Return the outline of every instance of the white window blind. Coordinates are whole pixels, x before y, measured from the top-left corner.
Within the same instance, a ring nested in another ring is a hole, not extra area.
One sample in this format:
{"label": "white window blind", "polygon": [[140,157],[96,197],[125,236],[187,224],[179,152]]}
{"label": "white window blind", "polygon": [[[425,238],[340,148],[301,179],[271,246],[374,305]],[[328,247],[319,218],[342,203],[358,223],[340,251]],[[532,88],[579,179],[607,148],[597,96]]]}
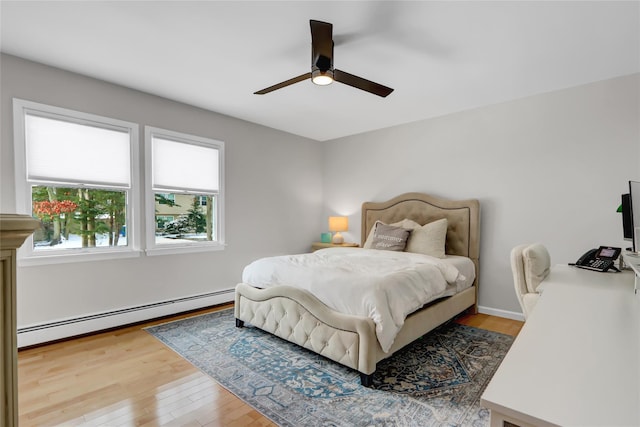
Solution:
{"label": "white window blind", "polygon": [[176,141],[159,137],[153,135],[152,140],[153,165],[152,170],[153,189],[157,191],[174,189],[184,191],[207,193],[217,193],[220,187],[219,176],[219,152],[218,148]]}
{"label": "white window blind", "polygon": [[130,132],[48,118],[26,113],[25,120],[26,165],[27,179],[74,183],[87,183],[123,187],[131,187],[131,161]]}

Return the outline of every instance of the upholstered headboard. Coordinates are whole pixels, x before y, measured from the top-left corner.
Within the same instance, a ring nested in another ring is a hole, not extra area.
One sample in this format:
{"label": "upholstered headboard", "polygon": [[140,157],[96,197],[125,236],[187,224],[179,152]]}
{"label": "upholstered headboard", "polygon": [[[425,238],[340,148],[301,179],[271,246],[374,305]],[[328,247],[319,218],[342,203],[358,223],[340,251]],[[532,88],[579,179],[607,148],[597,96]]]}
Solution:
{"label": "upholstered headboard", "polygon": [[422,225],[443,218],[447,218],[448,224],[445,252],[452,255],[459,255],[471,258],[476,265],[476,278],[479,274],[479,234],[480,230],[479,217],[479,201],[474,199],[456,201],[443,199],[422,193],[406,193],[384,202],[365,202],[362,206],[362,223],[361,242],[363,246],[371,229],[377,220],[389,224],[408,218]]}

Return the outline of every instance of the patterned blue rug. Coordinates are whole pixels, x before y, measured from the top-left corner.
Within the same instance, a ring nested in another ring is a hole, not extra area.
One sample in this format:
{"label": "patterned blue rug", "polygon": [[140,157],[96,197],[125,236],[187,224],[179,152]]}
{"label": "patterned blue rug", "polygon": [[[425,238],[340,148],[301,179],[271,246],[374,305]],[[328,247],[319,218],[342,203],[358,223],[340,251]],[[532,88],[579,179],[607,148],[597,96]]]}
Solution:
{"label": "patterned blue rug", "polygon": [[489,426],[489,412],[479,405],[481,394],[513,342],[513,337],[450,322],[426,335],[388,359],[379,363],[372,389],[361,386],[359,373],[248,325],[241,329],[236,328],[232,308],[148,328],[146,330],[240,398],[280,426]]}

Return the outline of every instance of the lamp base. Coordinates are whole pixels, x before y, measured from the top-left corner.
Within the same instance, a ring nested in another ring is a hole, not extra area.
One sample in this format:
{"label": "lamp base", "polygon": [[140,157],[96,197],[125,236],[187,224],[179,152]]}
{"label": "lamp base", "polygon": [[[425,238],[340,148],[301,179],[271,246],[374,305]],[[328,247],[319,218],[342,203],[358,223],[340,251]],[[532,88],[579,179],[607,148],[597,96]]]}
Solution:
{"label": "lamp base", "polygon": [[342,244],[344,241],[343,236],[339,233],[341,232],[336,232],[333,237],[332,239],[332,243],[335,244]]}

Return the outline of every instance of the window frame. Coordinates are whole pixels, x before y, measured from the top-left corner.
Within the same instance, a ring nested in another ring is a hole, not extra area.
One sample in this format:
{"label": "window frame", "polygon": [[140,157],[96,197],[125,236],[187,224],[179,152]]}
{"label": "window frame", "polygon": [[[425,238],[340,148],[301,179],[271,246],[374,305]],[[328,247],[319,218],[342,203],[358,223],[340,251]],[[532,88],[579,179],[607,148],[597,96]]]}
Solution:
{"label": "window frame", "polygon": [[[210,138],[193,135],[152,126],[145,126],[144,150],[145,164],[145,200],[146,246],[145,253],[150,256],[156,255],[190,253],[223,250],[225,246],[224,221],[224,198],[225,194],[224,173],[225,158],[224,151],[224,142]],[[164,246],[156,244],[155,192],[168,192],[179,194],[202,195],[207,193],[200,191],[186,191],[182,192],[171,189],[153,190],[153,146],[152,142],[154,137],[170,140],[175,142],[217,149],[218,153],[218,180],[219,184],[217,194],[210,193],[215,196],[215,208],[214,217],[216,241],[189,242],[179,243]]]}
{"label": "window frame", "polygon": [[[54,251],[39,252],[34,250],[32,235],[27,239],[18,252],[18,261],[20,265],[39,265],[137,257],[141,254],[139,233],[141,229],[138,210],[141,202],[139,190],[139,126],[135,123],[16,98],[13,99],[14,151],[15,169],[14,173],[15,183],[16,212],[33,216],[31,187],[35,185],[126,191],[127,197],[126,220],[127,230],[127,246],[58,249]],[[62,180],[48,179],[28,179],[27,174],[27,147],[25,126],[27,114],[51,119],[106,129],[122,131],[129,133],[130,169],[130,181],[128,186],[121,187],[92,183],[79,184]]]}

